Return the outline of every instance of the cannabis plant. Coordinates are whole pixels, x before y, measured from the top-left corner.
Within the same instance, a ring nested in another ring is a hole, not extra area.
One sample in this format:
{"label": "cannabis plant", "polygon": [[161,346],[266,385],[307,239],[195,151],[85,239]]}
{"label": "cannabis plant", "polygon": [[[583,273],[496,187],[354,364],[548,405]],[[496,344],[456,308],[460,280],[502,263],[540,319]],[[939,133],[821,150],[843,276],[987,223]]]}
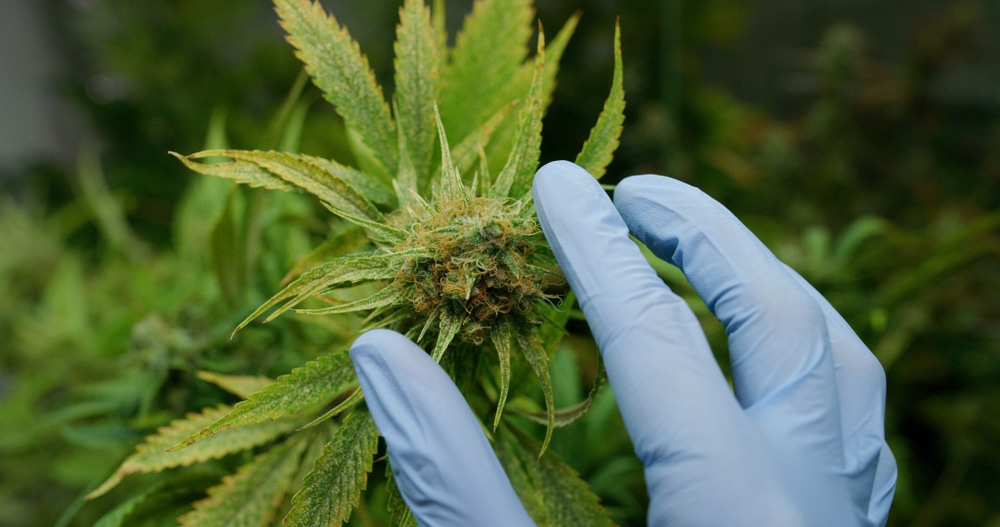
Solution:
{"label": "cannabis plant", "polygon": [[[176,157],[194,171],[258,187],[311,193],[338,219],[330,237],[291,271],[285,287],[248,316],[236,331],[266,315],[265,322],[288,312],[321,316],[363,316],[359,329],[391,328],[410,336],[449,372],[486,424],[515,487],[539,524],[608,524],[607,516],[583,481],[547,448],[554,429],[584,414],[590,401],[557,411],[547,365],[569,317],[572,301],[537,224],[529,188],[540,157],[542,119],[552,95],[559,59],[577,23],[573,17],[548,45],[539,26],[535,55],[529,58],[533,11],[529,0],[478,0],[449,48],[442,0],[427,8],[422,0],[406,0],[401,8],[395,48],[394,94],[389,103],[354,40],[319,4],[308,0],[275,0],[278,15],[308,73],[344,121],[355,157],[352,163],[279,151],[210,150]],[[378,433],[366,408],[346,350],[336,350],[276,379],[203,374],[203,378],[245,399],[234,406],[213,407],[173,423],[147,439],[90,497],[102,495],[132,473],[160,471],[249,450],[256,454],[234,474],[226,477],[179,519],[183,525],[268,525],[283,511],[285,526],[341,525],[358,504],[378,450]],[[609,98],[576,162],[599,178],[617,147],[624,107],[620,50],[616,33],[614,74]],[[388,508],[395,526],[414,523],[387,470]],[[540,442],[532,433],[534,420],[545,426]],[[132,504],[124,504],[118,516],[124,518]]]}

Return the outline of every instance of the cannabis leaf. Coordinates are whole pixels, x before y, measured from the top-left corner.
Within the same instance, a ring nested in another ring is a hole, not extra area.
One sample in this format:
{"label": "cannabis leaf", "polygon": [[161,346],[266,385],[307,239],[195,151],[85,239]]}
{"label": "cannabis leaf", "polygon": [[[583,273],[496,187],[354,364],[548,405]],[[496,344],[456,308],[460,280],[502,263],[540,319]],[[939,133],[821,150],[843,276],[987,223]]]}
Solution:
{"label": "cannabis leaf", "polygon": [[297,48],[297,54],[318,86],[344,119],[349,128],[358,134],[377,159],[384,174],[391,174],[397,166],[397,148],[395,130],[388,106],[373,73],[358,46],[332,16],[325,13],[319,3],[306,0],[276,0],[275,4],[282,25],[289,34],[288,40]]}
{"label": "cannabis leaf", "polygon": [[195,443],[232,428],[250,424],[258,424],[294,414],[302,410],[330,402],[337,396],[357,385],[350,359],[346,350],[319,358],[278,378],[276,382],[268,385],[259,391],[248,396],[246,400],[239,403],[225,416],[175,445],[171,446],[170,451],[177,451]]}
{"label": "cannabis leaf", "polygon": [[366,485],[367,475],[372,466],[372,458],[377,446],[378,433],[368,412],[357,411],[348,416],[326,446],[322,456],[316,460],[314,470],[306,476],[305,485],[293,498],[293,506],[283,523],[288,527],[309,527],[319,525],[339,525],[348,519]]}
{"label": "cannabis leaf", "polygon": [[610,163],[614,152],[618,146],[624,120],[624,111],[625,107],[620,36],[620,26],[616,23],[614,56],[615,64],[611,91],[605,103],[601,114],[577,158],[576,163],[589,172],[598,180],[604,175],[606,166]]}
{"label": "cannabis leaf", "polygon": [[217,434],[189,448],[177,451],[168,451],[169,448],[221,418],[231,411],[231,406],[220,406],[206,409],[197,414],[189,414],[185,419],[177,420],[146,439],[101,486],[89,493],[87,497],[92,499],[105,493],[119,483],[128,475],[139,472],[156,472],[220,457],[266,443],[296,428],[298,422],[291,420],[280,420],[241,427]]}
{"label": "cannabis leaf", "polygon": [[194,504],[194,510],[178,519],[181,525],[195,527],[266,527],[271,523],[285,495],[292,483],[292,478],[296,473],[301,455],[306,445],[306,441],[299,439],[286,442],[259,456],[251,462],[241,467],[237,473],[223,479],[222,483],[210,489],[206,498]]}
{"label": "cannabis leaf", "polygon": [[555,454],[551,454],[537,458],[533,440],[524,435],[511,430],[503,430],[496,438],[494,445],[497,454],[514,487],[529,513],[540,527],[587,526],[612,526],[607,511],[600,506],[598,497],[592,493],[586,483],[580,479],[578,474]]}

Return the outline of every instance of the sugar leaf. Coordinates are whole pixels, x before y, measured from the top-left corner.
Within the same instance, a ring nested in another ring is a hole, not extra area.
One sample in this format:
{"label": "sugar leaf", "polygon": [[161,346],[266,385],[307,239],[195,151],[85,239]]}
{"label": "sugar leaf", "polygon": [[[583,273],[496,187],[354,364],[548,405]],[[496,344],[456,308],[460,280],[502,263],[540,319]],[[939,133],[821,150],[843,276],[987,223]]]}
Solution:
{"label": "sugar leaf", "polygon": [[497,403],[493,426],[495,431],[499,423],[508,395],[510,383],[511,369],[510,361],[511,353],[511,344],[514,337],[509,323],[505,323],[497,327],[495,331],[490,332],[491,339],[498,356],[498,360],[500,368],[501,391]]}
{"label": "sugar leaf", "polygon": [[518,331],[515,336],[524,356],[532,368],[539,381],[546,407],[546,434],[538,454],[540,458],[546,451],[555,426],[555,419],[554,396],[548,366],[548,355],[536,336],[530,332]]}
{"label": "sugar leaf", "polygon": [[611,162],[613,155],[619,144],[619,137],[623,128],[625,103],[624,96],[622,62],[620,38],[620,27],[616,23],[615,38],[615,49],[614,70],[611,90],[598,119],[575,162],[599,180],[604,175],[607,165]]}
{"label": "sugar leaf", "polygon": [[297,49],[297,55],[304,63],[315,84],[321,89],[351,130],[355,131],[380,163],[385,173],[393,173],[397,164],[395,129],[386,101],[366,58],[362,55],[358,45],[332,15],[328,15],[319,3],[306,0],[274,0],[283,27],[289,35],[288,39]]}
{"label": "sugar leaf", "polygon": [[220,484],[209,489],[207,497],[195,503],[192,511],[179,518],[179,523],[184,526],[201,527],[265,527],[269,526],[290,487],[306,443],[303,439],[287,442],[259,455],[251,462],[242,466],[235,474],[225,477]]}
{"label": "sugar leaf", "polygon": [[115,486],[125,477],[134,473],[159,472],[166,469],[182,466],[220,457],[268,442],[297,427],[298,422],[291,420],[278,420],[234,429],[218,434],[186,449],[178,451],[167,451],[170,447],[203,429],[230,412],[231,406],[220,405],[175,421],[147,438],[103,484],[89,494],[88,500],[102,495]]}
{"label": "sugar leaf", "polygon": [[350,255],[334,259],[314,267],[292,282],[259,307],[237,326],[233,333],[238,331],[270,309],[284,302],[285,304],[274,311],[266,320],[270,321],[309,297],[334,288],[372,280],[390,279],[397,273],[391,262],[400,258],[424,255],[427,249],[417,248],[416,249],[391,253],[380,253],[372,255]]}
{"label": "sugar leaf", "polygon": [[292,499],[293,505],[282,525],[288,527],[338,526],[346,521],[359,501],[360,494],[366,488],[367,476],[371,469],[378,442],[378,432],[368,411],[355,410],[343,422],[326,445],[323,454],[316,460],[314,468],[306,477],[303,486]]}
{"label": "sugar leaf", "polygon": [[439,363],[448,346],[461,329],[462,325],[462,320],[458,317],[452,314],[447,310],[441,310],[439,317],[439,332],[432,353],[432,358]]}
{"label": "sugar leaf", "polygon": [[392,287],[384,287],[376,293],[364,298],[357,300],[340,304],[335,304],[329,307],[309,309],[296,309],[296,312],[303,314],[316,315],[326,315],[370,310],[391,305],[396,304],[403,300],[403,293],[397,289]]}

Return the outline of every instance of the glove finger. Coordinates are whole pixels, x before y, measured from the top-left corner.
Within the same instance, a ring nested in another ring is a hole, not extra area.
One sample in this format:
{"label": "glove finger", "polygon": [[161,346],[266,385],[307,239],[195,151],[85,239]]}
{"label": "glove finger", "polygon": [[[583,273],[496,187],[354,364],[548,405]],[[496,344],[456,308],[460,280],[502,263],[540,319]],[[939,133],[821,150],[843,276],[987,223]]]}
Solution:
{"label": "glove finger", "polygon": [[350,353],[370,412],[386,444],[391,467],[400,492],[420,525],[534,526],[512,487],[478,421],[462,395],[443,369],[423,350],[404,336],[390,330],[373,330],[362,335],[353,343]]}
{"label": "glove finger", "polygon": [[615,203],[631,232],[658,256],[678,266],[727,331],[734,388],[737,397],[752,420],[782,447],[803,456],[808,455],[817,465],[839,469],[844,464],[838,393],[830,340],[823,310],[772,253],[725,207],[695,188],[665,176],[633,176],[621,182],[615,192]]}
{"label": "glove finger", "polygon": [[[784,525],[785,514],[796,514],[785,503],[758,441],[759,437],[737,403],[708,346],[701,327],[685,302],[666,287],[628,236],[627,227],[598,183],[580,167],[568,162],[553,162],[539,169],[533,185],[536,208],[543,231],[569,283],[577,297],[603,357],[607,374],[638,458],[643,462],[649,491],[651,524],[698,524],[739,525]],[[764,499],[773,506],[762,512],[758,499]],[[746,489],[751,488],[760,493],[753,497]],[[717,508],[719,502],[727,503],[727,508]]]}
{"label": "glove finger", "polygon": [[896,462],[886,442],[884,433],[886,384],[885,372],[879,362],[848,324],[825,298],[793,270],[787,269],[823,310],[831,340],[831,347],[836,367],[841,410],[846,474],[850,478],[852,498],[860,510],[867,511],[869,520],[875,525],[885,525],[894,492],[897,475]]}

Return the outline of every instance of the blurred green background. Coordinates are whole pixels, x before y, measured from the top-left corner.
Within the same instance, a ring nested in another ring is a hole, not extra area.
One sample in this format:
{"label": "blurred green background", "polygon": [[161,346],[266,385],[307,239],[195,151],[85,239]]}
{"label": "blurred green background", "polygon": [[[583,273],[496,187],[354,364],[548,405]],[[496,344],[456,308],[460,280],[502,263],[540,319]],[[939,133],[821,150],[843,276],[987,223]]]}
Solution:
{"label": "blurred green background", "polygon": [[[85,503],[81,496],[110,472],[143,436],[186,412],[233,399],[197,377],[198,370],[277,376],[333,345],[343,345],[344,329],[288,317],[228,339],[230,328],[274,290],[285,271],[329,233],[329,216],[298,196],[270,196],[192,177],[166,151],[191,152],[209,146],[294,149],[351,162],[338,118],[312,87],[301,87],[300,69],[265,0],[10,0],[0,14],[0,395],[0,526],[93,525],[127,493]],[[554,102],[546,121],[543,161],[574,156],[608,92],[614,19],[621,19],[628,103],[626,129],[608,179],[639,173],[664,173],[699,186],[731,208],[780,256],[828,297],[883,363],[888,379],[887,434],[901,470],[890,526],[1000,526],[1000,160],[1000,1],[827,0],[537,1],[538,16],[550,35],[577,10],[584,16],[564,58]],[[644,525],[644,488],[609,396],[602,398],[576,433],[557,433],[554,445],[588,479],[622,525]],[[352,31],[384,84],[389,85],[397,1],[353,2],[323,2]],[[564,400],[571,401],[587,390],[589,364],[562,353],[553,372]],[[228,459],[176,475],[139,477],[134,486],[216,479],[242,460]],[[724,335],[702,306],[693,302],[720,357],[724,357]],[[142,503],[145,518],[172,518],[174,503]],[[471,1],[450,1],[449,28],[457,28]],[[692,291],[666,269],[667,280],[689,298]],[[351,521],[378,526],[376,517]],[[141,525],[171,525],[150,519]]]}

